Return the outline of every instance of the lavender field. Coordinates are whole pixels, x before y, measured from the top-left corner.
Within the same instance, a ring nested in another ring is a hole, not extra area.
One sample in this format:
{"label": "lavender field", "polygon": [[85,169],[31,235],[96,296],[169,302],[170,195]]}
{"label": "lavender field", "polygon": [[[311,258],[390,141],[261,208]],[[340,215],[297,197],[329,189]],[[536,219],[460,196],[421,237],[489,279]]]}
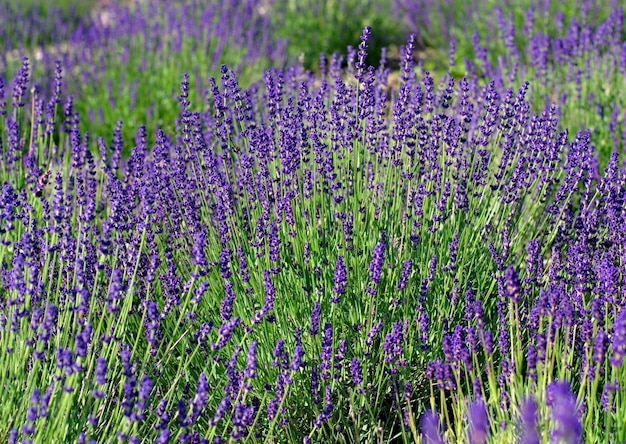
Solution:
{"label": "lavender field", "polygon": [[0,441],[12,443],[472,443],[626,443],[626,31],[621,1],[453,0],[123,0],[59,2],[0,0]]}

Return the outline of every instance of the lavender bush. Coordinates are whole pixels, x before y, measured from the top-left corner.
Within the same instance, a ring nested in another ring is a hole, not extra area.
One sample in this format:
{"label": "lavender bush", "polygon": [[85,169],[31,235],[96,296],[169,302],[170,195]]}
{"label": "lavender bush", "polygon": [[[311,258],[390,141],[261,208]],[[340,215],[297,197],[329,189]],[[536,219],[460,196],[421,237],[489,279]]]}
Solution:
{"label": "lavender bush", "polygon": [[[24,59],[11,82],[0,84],[0,264],[0,351],[3,355],[0,377],[0,438],[13,442],[472,442],[622,442],[626,440],[624,391],[626,343],[624,269],[626,170],[616,143],[605,167],[600,166],[593,128],[570,132],[557,102],[535,112],[529,83],[473,75],[457,80],[448,72],[437,83],[431,73],[414,64],[415,35],[402,48],[398,86],[391,85],[384,55],[377,69],[365,63],[371,29],[364,29],[358,50],[321,60],[319,76],[299,66],[266,70],[261,84],[243,89],[234,70],[223,65],[200,101],[194,90],[198,75],[183,74],[171,117],[152,130],[119,120],[107,135],[83,132],[78,102],[88,98],[66,96],[64,63],[52,62],[54,73],[41,87],[32,88],[30,60]],[[132,143],[122,132],[125,126],[138,127]]]}
{"label": "lavender bush", "polygon": [[[76,99],[71,105],[70,114],[76,111],[85,117],[80,125],[81,129],[95,135],[106,136],[118,119],[126,122],[121,134],[128,139],[133,139],[136,128],[142,124],[147,124],[151,132],[157,128],[172,130],[177,111],[176,104],[171,99],[176,92],[181,72],[188,70],[201,80],[190,93],[192,97],[201,100],[208,85],[205,80],[211,75],[219,75],[219,67],[225,62],[236,71],[246,86],[271,64],[281,67],[285,62],[284,43],[268,34],[268,15],[253,1],[230,1],[201,0],[189,3],[150,0],[146,1],[111,1],[106,7],[95,10],[90,17],[82,20],[63,41],[33,48],[23,47],[16,41],[14,50],[0,55],[0,72],[5,71],[5,81],[12,76],[21,56],[30,56],[35,83],[42,87],[51,86],[45,79],[55,74],[55,60],[61,60],[65,74],[68,93]],[[38,19],[28,14],[20,20],[30,25]],[[55,27],[67,29],[66,22],[53,21]],[[51,95],[50,88],[42,93]]]}
{"label": "lavender bush", "polygon": [[34,0],[17,1],[13,0],[3,0],[0,4],[0,40],[3,44],[4,50],[37,46],[60,42],[68,38],[72,30],[84,22],[85,16],[89,9],[90,0],[72,1],[63,0],[52,3],[44,3]]}
{"label": "lavender bush", "polygon": [[[563,14],[557,14],[553,20],[544,19],[538,20],[532,16],[536,9],[530,8],[526,14],[527,20],[523,26],[515,26],[510,18],[498,39],[507,51],[494,62],[486,55],[492,53],[487,47],[490,40],[473,39],[478,56],[475,62],[466,63],[470,70],[483,73],[485,79],[493,79],[500,85],[512,86],[526,79],[532,80],[531,95],[535,108],[555,102],[559,104],[561,120],[572,130],[591,128],[592,140],[600,153],[600,164],[605,167],[613,150],[623,150],[624,120],[624,98],[618,93],[624,86],[626,63],[626,48],[624,44],[624,11],[622,6],[607,10],[602,15],[607,19],[590,22],[585,19],[590,12],[590,7],[587,3],[582,13],[569,17],[569,23]],[[521,37],[525,45],[520,49],[516,48],[515,43]],[[550,33],[552,27],[557,29]]]}

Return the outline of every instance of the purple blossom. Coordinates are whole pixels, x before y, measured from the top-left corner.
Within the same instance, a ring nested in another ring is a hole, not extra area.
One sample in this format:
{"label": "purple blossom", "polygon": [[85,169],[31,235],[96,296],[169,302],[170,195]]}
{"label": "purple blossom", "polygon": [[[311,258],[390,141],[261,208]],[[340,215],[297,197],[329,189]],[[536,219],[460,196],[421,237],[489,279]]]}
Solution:
{"label": "purple blossom", "polygon": [[373,344],[373,340],[376,336],[382,327],[383,326],[383,322],[384,321],[380,320],[375,323],[367,334],[365,343],[370,348]]}
{"label": "purple blossom", "polygon": [[457,254],[458,256],[459,238],[458,231],[455,231],[451,240],[448,246],[449,252],[449,259],[448,264],[444,267],[444,271],[448,271],[453,272],[456,270]]}
{"label": "purple blossom", "polygon": [[[106,379],[107,367],[107,363],[106,359],[99,357],[96,362],[95,377],[97,385],[103,385],[107,384],[108,380]],[[93,393],[96,398],[100,398],[104,396],[103,392],[95,388]]]}
{"label": "purple blossom", "polygon": [[230,395],[226,394],[222,399],[219,404],[217,408],[213,417],[209,421],[210,425],[216,426],[219,422],[224,416],[231,408],[231,400]]}
{"label": "purple blossom", "polygon": [[28,84],[30,83],[29,74],[29,61],[28,57],[23,57],[21,67],[19,68],[15,78],[12,97],[13,99],[12,106],[16,108],[20,107],[24,107],[25,103],[24,101],[26,93],[28,89]]}
{"label": "purple blossom", "polygon": [[570,389],[569,383],[565,382],[557,381],[550,384],[548,388],[547,404],[552,407],[552,415],[556,425],[553,431],[553,439],[570,444],[577,444],[582,442],[582,428],[577,413],[576,400]]}
{"label": "purple blossom", "polygon": [[256,357],[257,349],[257,341],[252,341],[249,348],[247,356],[246,365],[244,372],[245,376],[250,379],[257,377],[257,355]]}
{"label": "purple blossom", "polygon": [[358,54],[358,59],[355,65],[357,71],[356,76],[357,79],[362,82],[364,79],[364,71],[366,67],[365,59],[367,55],[367,49],[368,47],[367,42],[371,36],[371,26],[366,26],[363,30],[360,38],[361,42],[359,45]]}
{"label": "purple blossom", "polygon": [[231,338],[235,329],[240,322],[239,318],[236,317],[224,322],[223,322],[219,330],[219,336],[217,342],[212,344],[212,350],[216,351],[224,347]]}
{"label": "purple blossom", "polygon": [[369,266],[370,278],[374,285],[373,287],[368,287],[368,291],[372,294],[375,295],[377,291],[376,287],[380,282],[382,275],[383,267],[385,259],[385,243],[382,241],[376,245],[372,254],[372,259]]}
{"label": "purple blossom", "polygon": [[232,282],[228,281],[224,281],[224,288],[225,292],[224,297],[220,305],[220,318],[225,321],[227,321],[231,319],[233,311],[233,305],[235,301],[236,295],[234,291],[234,286]]}
{"label": "purple blossom", "polygon": [[422,436],[424,444],[444,444],[441,432],[439,415],[435,412],[429,410],[422,415],[420,419],[420,425],[422,432]]}
{"label": "purple blossom", "polygon": [[401,290],[405,289],[408,282],[409,277],[411,273],[412,265],[412,261],[409,257],[409,259],[406,259],[403,263],[401,274],[398,284],[397,288]]}
{"label": "purple blossom", "polygon": [[293,356],[291,363],[289,367],[294,372],[305,366],[307,364],[303,360],[305,353],[301,340],[300,336],[297,334],[296,341],[296,345],[294,349]]}
{"label": "purple blossom", "polygon": [[603,365],[604,363],[607,349],[608,339],[604,329],[600,328],[597,333],[594,340],[593,350],[593,354],[592,358],[595,363]]}
{"label": "purple blossom", "polygon": [[311,318],[311,326],[309,331],[311,336],[316,336],[319,330],[321,313],[321,306],[319,303],[315,303],[315,304],[312,311]]}
{"label": "purple blossom", "polygon": [[168,444],[169,442],[169,438],[171,433],[169,429],[166,428],[161,430],[157,438],[156,443],[159,444]]}
{"label": "purple blossom", "polygon": [[468,442],[471,444],[486,444],[489,434],[489,420],[484,402],[478,401],[471,404],[469,408],[468,419],[469,419]]}
{"label": "purple blossom", "polygon": [[540,438],[537,429],[537,405],[533,398],[528,398],[523,401],[521,408],[521,412],[522,436],[520,444],[540,444]]}
{"label": "purple blossom", "polygon": [[194,422],[201,414],[207,403],[210,388],[206,374],[203,372],[199,376],[196,388],[195,395],[192,401],[192,405],[191,422]]}
{"label": "purple blossom", "polygon": [[351,360],[350,364],[350,368],[352,376],[352,381],[355,385],[359,385],[363,382],[362,369],[361,363],[359,359],[355,357]]}
{"label": "purple blossom", "polygon": [[506,270],[504,280],[505,278],[505,293],[506,297],[510,298],[514,302],[519,302],[521,294],[521,286],[519,278],[513,266],[509,266]]}
{"label": "purple blossom", "polygon": [[622,308],[615,321],[613,327],[613,334],[611,339],[612,349],[612,355],[609,359],[612,366],[617,367],[621,365],[626,354],[626,308]]}
{"label": "purple blossom", "polygon": [[200,275],[204,275],[206,272],[205,268],[209,265],[208,264],[204,250],[206,243],[206,233],[202,232],[196,233],[194,237],[193,252],[193,262],[196,266],[200,268]]}
{"label": "purple blossom", "polygon": [[330,298],[332,303],[339,303],[340,299],[340,295],[345,294],[347,287],[347,276],[346,265],[345,267],[343,256],[339,255],[337,258],[333,281],[334,283],[332,289],[334,293]]}
{"label": "purple blossom", "polygon": [[[384,343],[385,362],[390,363],[394,363],[398,366],[404,366],[404,361],[402,357],[404,351],[403,344],[405,339],[406,327],[407,322],[398,320],[392,328],[392,331],[385,336]],[[393,374],[397,373],[398,368],[393,366],[389,368],[389,372]]]}
{"label": "purple blossom", "polygon": [[325,321],[320,355],[322,362],[320,365],[322,379],[326,379],[330,378],[330,372],[332,359],[333,329],[332,325]]}

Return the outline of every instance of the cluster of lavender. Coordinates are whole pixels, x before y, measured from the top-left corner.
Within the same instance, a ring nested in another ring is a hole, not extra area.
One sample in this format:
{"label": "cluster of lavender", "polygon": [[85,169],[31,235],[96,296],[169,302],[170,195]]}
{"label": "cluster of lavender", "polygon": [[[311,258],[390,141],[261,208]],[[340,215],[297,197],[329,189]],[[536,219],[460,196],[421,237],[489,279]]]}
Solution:
{"label": "cluster of lavender", "polygon": [[[29,34],[18,40],[5,39],[6,51],[0,51],[0,71],[5,79],[12,78],[21,57],[28,56],[33,63],[32,77],[45,96],[53,93],[47,80],[55,71],[55,61],[60,60],[66,74],[68,93],[76,98],[74,106],[85,118],[81,123],[81,130],[106,135],[119,119],[133,124],[133,128],[144,122],[150,129],[161,128],[174,129],[173,120],[176,115],[176,103],[170,99],[176,94],[181,71],[189,70],[200,80],[191,94],[201,100],[204,94],[208,76],[219,74],[219,67],[226,62],[248,83],[271,64],[280,67],[285,63],[285,42],[270,35],[270,16],[256,1],[246,0],[227,2],[211,0],[199,0],[191,2],[172,2],[159,0],[139,1],[112,1],[94,11],[70,28],[60,13],[49,17],[50,26],[67,31],[54,34],[66,36],[62,41],[42,42],[40,46],[25,46],[25,42],[36,38],[38,13],[19,15],[19,9],[11,16],[17,23],[24,23],[23,33]],[[132,138],[134,131],[124,129],[124,137]]]}
{"label": "cluster of lavender", "polygon": [[4,51],[32,46],[38,46],[61,41],[68,38],[71,33],[84,19],[81,9],[74,6],[66,8],[59,8],[53,4],[47,5],[39,5],[34,2],[16,2],[5,0],[0,3],[0,39],[3,43],[3,52],[0,56],[0,65],[6,66],[6,59],[7,55]]}
{"label": "cluster of lavender", "polygon": [[82,132],[72,97],[62,98],[62,64],[57,62],[48,97],[31,87],[28,59],[8,86],[0,83],[0,295],[0,366],[0,434],[11,442],[72,441],[293,442],[389,440],[399,434],[407,440],[502,442],[584,439],[593,442],[625,440],[626,314],[624,271],[626,168],[615,150],[606,169],[600,169],[589,129],[572,134],[560,126],[556,104],[533,113],[526,82],[513,89],[472,77],[457,80],[446,74],[437,86],[431,74],[413,66],[414,37],[402,48],[400,84],[391,89],[384,54],[378,69],[365,64],[370,28],[364,30],[360,46],[343,57],[322,58],[319,78],[297,67],[266,71],[262,88],[241,89],[234,72],[223,65],[220,78],[211,78],[203,104],[192,103],[190,76],[182,76],[174,131],[138,129],[133,143],[125,139],[121,120],[109,140]]}
{"label": "cluster of lavender", "polygon": [[486,3],[470,4],[459,4],[412,0],[395,0],[395,10],[407,21],[411,31],[425,33],[424,38],[443,37],[442,45],[449,44],[450,69],[486,81],[493,80],[501,91],[527,80],[531,82],[529,94],[534,111],[539,111],[553,102],[559,104],[559,117],[572,130],[592,128],[592,139],[601,155],[601,164],[606,165],[612,150],[619,150],[626,131],[624,112],[626,101],[620,92],[626,85],[626,47],[624,43],[624,6],[618,1],[599,3],[590,1],[576,2],[522,2],[517,9],[497,5],[493,8]]}

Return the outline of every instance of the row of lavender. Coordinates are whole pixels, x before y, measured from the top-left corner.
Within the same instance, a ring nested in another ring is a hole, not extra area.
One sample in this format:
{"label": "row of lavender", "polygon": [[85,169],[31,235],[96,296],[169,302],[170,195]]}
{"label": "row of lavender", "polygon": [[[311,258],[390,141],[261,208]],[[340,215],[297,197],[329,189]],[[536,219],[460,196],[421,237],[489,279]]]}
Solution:
{"label": "row of lavender", "polygon": [[[11,441],[142,441],[347,441],[440,439],[503,442],[553,440],[624,441],[626,325],[624,293],[625,172],[616,150],[602,171],[588,129],[572,135],[559,126],[557,105],[533,114],[525,82],[517,90],[446,76],[437,88],[429,73],[413,69],[413,39],[403,51],[399,89],[389,91],[384,60],[378,70],[364,65],[368,28],[358,52],[349,54],[345,71],[337,55],[317,78],[297,68],[267,71],[262,89],[241,90],[233,72],[223,67],[221,80],[210,79],[205,108],[189,102],[189,76],[183,76],[174,133],[158,130],[151,145],[145,127],[139,127],[129,159],[123,157],[122,121],[110,141],[83,133],[71,98],[61,98],[62,74],[60,64],[48,98],[30,89],[27,60],[1,105],[2,175],[2,374],[0,436]],[[427,410],[440,412],[441,428],[433,419]]]}
{"label": "row of lavender", "polygon": [[[0,51],[0,76],[6,81],[13,77],[23,56],[28,56],[33,63],[32,78],[45,96],[53,93],[46,79],[54,75],[56,60],[61,60],[67,78],[67,92],[76,98],[75,109],[85,116],[80,129],[105,136],[120,118],[128,124],[123,133],[130,140],[140,124],[173,130],[173,121],[176,115],[176,104],[170,100],[176,93],[182,71],[192,72],[196,77],[204,79],[219,72],[220,65],[225,63],[232,67],[248,84],[270,66],[283,66],[285,62],[285,42],[270,34],[270,15],[255,1],[247,0],[223,2],[212,0],[195,0],[191,2],[168,2],[160,0],[138,1],[119,0],[110,2],[72,24],[61,13],[51,14],[48,18],[52,41],[41,40],[38,45],[29,44],[43,28],[40,15],[30,14],[0,2],[0,28],[6,30],[7,35],[2,34],[4,51]],[[192,92],[193,97],[202,98],[207,83],[203,82]],[[15,23],[21,23],[20,32],[10,32]]]}
{"label": "row of lavender", "polygon": [[[220,64],[225,63],[233,68],[244,86],[256,82],[267,67],[283,67],[289,60],[286,55],[303,55],[306,60],[317,59],[318,53],[306,44],[317,40],[298,31],[299,41],[277,39],[276,32],[289,38],[289,30],[304,20],[295,20],[303,11],[297,10],[283,17],[290,7],[284,0],[221,2],[210,0],[195,0],[191,2],[167,2],[152,0],[138,2],[114,1],[87,20],[80,20],[70,28],[66,18],[57,13],[47,26],[39,16],[23,16],[4,7],[2,28],[11,30],[14,22],[23,24],[19,31],[3,36],[5,51],[0,54],[0,75],[7,82],[18,67],[20,55],[33,55],[42,62],[35,64],[34,80],[42,87],[47,86],[46,78],[54,75],[54,59],[60,58],[66,71],[68,90],[76,99],[75,107],[84,117],[80,130],[105,137],[119,118],[126,123],[122,133],[131,140],[138,125],[147,124],[150,141],[158,127],[172,132],[177,110],[170,98],[174,95],[181,71],[190,72],[195,80],[191,96],[200,103],[208,86],[206,78],[218,75]],[[370,11],[377,23],[393,22],[393,29],[416,31],[425,45],[436,34],[445,37],[451,44],[450,68],[457,78],[467,75],[484,83],[494,80],[501,95],[508,86],[515,89],[526,80],[531,82],[529,98],[536,113],[553,102],[559,103],[560,121],[574,132],[586,128],[592,129],[592,140],[601,154],[600,165],[605,166],[612,150],[619,148],[624,130],[624,95],[619,93],[625,86],[626,54],[623,9],[617,0],[603,5],[592,2],[520,2],[516,8],[479,2],[475,5],[440,4],[421,0],[372,1],[368,8],[357,8],[360,15]],[[435,79],[448,68],[444,60],[434,63],[447,44],[437,40],[423,63],[436,68]],[[55,35],[68,34],[33,52],[26,42],[37,41],[37,32],[47,27],[56,30]],[[335,10],[328,1],[320,6],[327,14],[349,10],[350,0],[337,1]],[[374,28],[375,35],[388,33],[387,27]],[[394,46],[401,44],[403,38],[385,42]],[[359,15],[354,21],[366,20]],[[400,17],[408,21],[401,25]]]}
{"label": "row of lavender", "polygon": [[[476,60],[466,60],[465,65],[470,75],[474,74],[485,79],[492,79],[501,86],[511,86],[526,80],[533,80],[532,102],[537,106],[547,106],[554,101],[560,108],[560,119],[570,127],[591,129],[593,140],[599,150],[604,166],[612,150],[619,150],[623,145],[626,101],[619,91],[625,87],[626,61],[626,32],[624,26],[624,9],[617,3],[603,14],[597,8],[602,7],[592,2],[580,2],[581,13],[568,18],[562,13],[552,15],[548,13],[550,1],[541,7],[532,5],[524,13],[523,26],[515,24],[513,14],[509,11],[508,17],[501,9],[497,7],[491,32],[499,38],[482,40],[475,31],[471,39]],[[594,14],[602,15],[604,20],[589,20]],[[495,57],[493,46],[500,47],[499,56]]]}

